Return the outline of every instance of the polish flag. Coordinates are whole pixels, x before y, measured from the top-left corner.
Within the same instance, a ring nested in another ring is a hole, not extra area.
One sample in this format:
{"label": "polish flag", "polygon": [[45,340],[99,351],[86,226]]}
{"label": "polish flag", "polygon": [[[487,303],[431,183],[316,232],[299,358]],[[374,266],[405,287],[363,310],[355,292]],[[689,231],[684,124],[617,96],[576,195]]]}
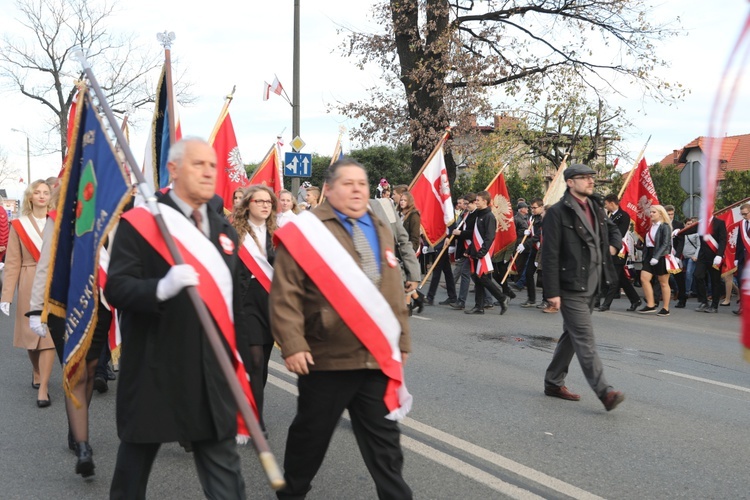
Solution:
{"label": "polish flag", "polygon": [[282,95],[283,88],[280,82],[277,77],[275,77],[272,84],[268,84],[267,82],[264,82],[263,95],[263,100],[265,101],[269,99],[270,93],[274,93],[278,95]]}
{"label": "polish flag", "polygon": [[430,160],[412,182],[409,189],[414,198],[416,207],[421,212],[421,223],[423,231],[430,246],[434,246],[446,236],[448,226],[453,222],[455,217],[447,171],[444,160],[443,144],[447,138],[446,133],[438,147],[434,150]]}
{"label": "polish flag", "polygon": [[659,203],[651,176],[645,158],[642,158],[621,198],[620,206],[625,212],[629,214],[635,225],[635,231],[641,239],[645,239],[646,234],[650,228],[651,224],[650,213],[650,207]]}
{"label": "polish flag", "polygon": [[516,230],[513,211],[503,173],[499,173],[493,181],[487,186],[486,190],[490,193],[491,201],[490,205],[497,224],[495,238],[488,252],[491,257],[504,250],[508,247],[516,243]]}
{"label": "polish flag", "polygon": [[259,184],[267,186],[277,195],[283,187],[283,168],[281,162],[278,142],[271,147],[267,154],[248,181],[248,185],[255,185]]}
{"label": "polish flag", "polygon": [[228,110],[223,118],[216,134],[210,141],[217,155],[217,167],[216,194],[222,197],[225,209],[229,211],[233,210],[233,194],[237,189],[248,185],[248,178],[241,157],[231,119]]}

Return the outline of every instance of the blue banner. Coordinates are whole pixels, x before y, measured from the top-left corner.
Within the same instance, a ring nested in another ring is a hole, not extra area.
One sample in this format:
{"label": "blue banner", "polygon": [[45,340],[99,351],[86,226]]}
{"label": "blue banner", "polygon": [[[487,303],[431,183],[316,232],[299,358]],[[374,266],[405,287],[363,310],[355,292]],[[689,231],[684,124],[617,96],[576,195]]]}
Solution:
{"label": "blue banner", "polygon": [[130,195],[129,178],[112,145],[87,91],[80,99],[74,132],[65,172],[61,181],[60,196],[55,218],[55,236],[53,240],[45,312],[65,318],[66,340],[64,351],[64,387],[68,395],[80,376],[79,368],[85,369],[85,359],[95,327],[99,300],[99,253]]}

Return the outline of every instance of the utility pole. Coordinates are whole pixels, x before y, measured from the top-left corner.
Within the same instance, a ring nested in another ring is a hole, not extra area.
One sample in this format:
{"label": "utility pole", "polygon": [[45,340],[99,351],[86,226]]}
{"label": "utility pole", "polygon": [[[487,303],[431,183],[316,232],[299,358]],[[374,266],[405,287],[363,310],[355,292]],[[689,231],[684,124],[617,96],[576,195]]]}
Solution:
{"label": "utility pole", "polygon": [[[300,137],[300,0],[294,0],[294,35],[293,58],[293,92],[292,105],[293,111],[292,138]],[[297,176],[292,179],[292,192],[295,199],[300,185],[300,181]]]}
{"label": "utility pole", "polygon": [[26,137],[26,145],[27,167],[27,184],[31,184],[30,163],[30,142],[29,135],[25,132],[18,129],[12,128],[11,131],[12,131],[24,134]]}

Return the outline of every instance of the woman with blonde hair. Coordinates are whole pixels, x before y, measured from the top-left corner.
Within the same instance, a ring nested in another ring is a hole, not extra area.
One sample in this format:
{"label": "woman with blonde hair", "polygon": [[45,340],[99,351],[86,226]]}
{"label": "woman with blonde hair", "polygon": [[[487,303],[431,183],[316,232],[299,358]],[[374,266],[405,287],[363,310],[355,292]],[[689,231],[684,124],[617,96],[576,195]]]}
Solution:
{"label": "woman with blonde hair", "polygon": [[263,417],[264,389],[268,376],[268,367],[274,343],[270,328],[268,299],[273,273],[273,264],[275,253],[273,245],[273,234],[277,227],[276,223],[277,199],[272,190],[263,185],[253,185],[246,189],[246,193],[241,202],[234,208],[232,225],[237,232],[240,245],[239,254],[243,265],[239,267],[239,282],[244,318],[244,324],[249,342],[250,360],[245,360],[245,367],[250,378],[250,387],[258,410],[259,422],[263,431],[267,433]]}
{"label": "woman with blonde hair", "polygon": [[299,213],[299,209],[296,200],[290,191],[283,189],[279,193],[278,199],[279,203],[279,211],[276,218],[277,226],[282,227]]}
{"label": "woman with blonde hair", "polygon": [[0,311],[9,316],[10,306],[17,289],[18,299],[15,313],[14,346],[26,349],[33,369],[32,387],[37,389],[37,407],[42,408],[50,406],[51,402],[48,390],[48,385],[55,358],[55,347],[51,336],[40,337],[30,328],[29,319],[25,315],[29,310],[32,287],[42,244],[42,232],[47,222],[47,214],[51,192],[50,186],[42,179],[31,182],[25,192],[21,208],[22,216],[11,222],[11,226],[5,265],[5,276],[0,297]]}
{"label": "woman with blonde hair", "polygon": [[[670,218],[663,206],[659,205],[651,205],[649,212],[652,224],[646,235],[643,259],[643,267],[641,271],[640,279],[646,303],[638,312],[643,314],[655,312],[661,317],[669,316],[669,305],[671,298],[671,291],[669,283],[669,273],[667,269],[666,257],[671,253],[671,227]],[[654,292],[651,282],[653,276],[657,277],[660,286],[663,303],[662,309],[657,312],[657,307],[654,297]]]}

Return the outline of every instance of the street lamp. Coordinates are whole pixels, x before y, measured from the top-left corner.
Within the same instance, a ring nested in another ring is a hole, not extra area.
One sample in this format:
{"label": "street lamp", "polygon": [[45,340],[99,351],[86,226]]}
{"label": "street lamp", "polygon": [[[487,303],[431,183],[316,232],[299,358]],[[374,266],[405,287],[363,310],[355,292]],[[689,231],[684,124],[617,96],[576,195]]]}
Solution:
{"label": "street lamp", "polygon": [[27,184],[31,184],[30,166],[31,168],[30,161],[30,152],[29,137],[27,133],[16,128],[12,128],[11,131],[12,131],[24,134],[26,137],[26,145],[27,167]]}

